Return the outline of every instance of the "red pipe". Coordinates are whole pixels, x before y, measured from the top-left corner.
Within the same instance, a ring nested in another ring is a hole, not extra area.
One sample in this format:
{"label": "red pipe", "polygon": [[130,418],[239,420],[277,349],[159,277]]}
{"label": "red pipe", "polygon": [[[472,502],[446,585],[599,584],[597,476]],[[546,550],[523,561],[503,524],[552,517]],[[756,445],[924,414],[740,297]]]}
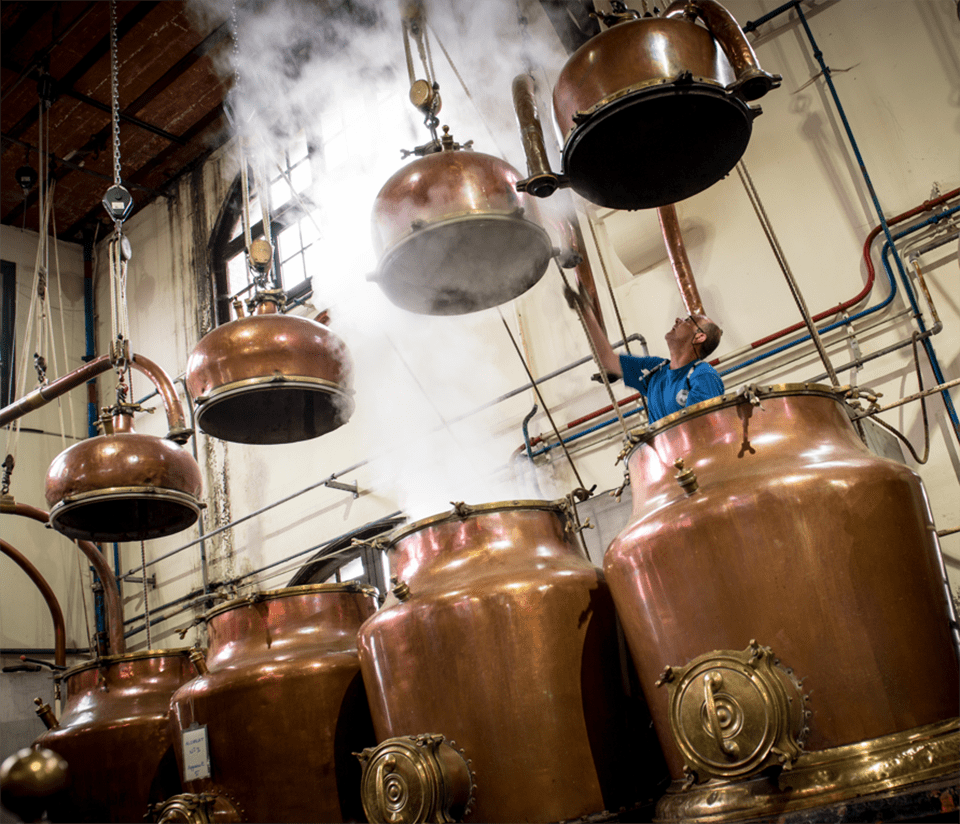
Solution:
{"label": "red pipe", "polygon": [[[93,543],[77,539],[76,544],[95,568],[103,587],[108,637],[111,654],[120,654],[125,652],[125,640],[123,630],[123,611],[119,591],[114,574],[102,553]],[[2,501],[0,505],[0,512],[28,517],[45,524],[49,521],[48,513],[29,505]]]}
{"label": "red pipe", "polygon": [[38,570],[26,557],[6,541],[0,539],[0,550],[18,564],[39,589],[50,611],[54,626],[55,636],[55,646],[54,659],[56,666],[66,667],[66,638],[64,617],[58,601],[51,587]]}
{"label": "red pipe", "polygon": [[[870,248],[874,240],[883,228],[879,223],[868,235],[864,243],[863,252],[868,274],[867,282],[862,290],[854,297],[814,316],[813,321],[820,321],[851,307],[857,304],[867,297],[872,289],[875,278],[875,270],[870,254]],[[928,211],[939,205],[960,195],[960,187],[934,198],[930,199],[911,209],[886,221],[888,226],[902,222],[921,213]],[[806,327],[804,322],[800,322],[751,343],[749,348],[756,348]],[[614,410],[611,404],[565,424],[565,429],[569,429]],[[636,400],[641,393],[636,393],[618,401],[618,406],[622,406]],[[543,440],[542,436],[536,436],[530,440],[530,446],[535,445]],[[710,362],[715,365],[720,362],[718,358]]]}
{"label": "red pipe", "polygon": [[[870,247],[873,241],[882,230],[882,225],[878,224],[868,235],[863,248],[863,254],[868,274],[867,282],[861,292],[851,299],[839,304],[834,308],[822,312],[812,317],[815,322],[825,319],[841,312],[860,302],[868,296],[873,286],[875,278],[875,269],[870,254]],[[887,220],[887,226],[902,222],[925,211],[929,211],[934,207],[948,200],[960,195],[960,187],[947,193],[927,201],[914,208]],[[756,348],[806,327],[802,321],[751,343],[749,348]]]}

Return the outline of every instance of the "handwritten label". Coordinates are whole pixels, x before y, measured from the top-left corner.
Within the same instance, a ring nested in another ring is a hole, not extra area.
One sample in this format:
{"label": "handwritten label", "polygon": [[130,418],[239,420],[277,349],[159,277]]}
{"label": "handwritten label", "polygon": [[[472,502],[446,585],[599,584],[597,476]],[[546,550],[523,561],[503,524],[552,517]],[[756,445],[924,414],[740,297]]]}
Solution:
{"label": "handwritten label", "polygon": [[182,731],[182,738],[184,773],[184,780],[189,781],[210,777],[210,759],[206,725],[198,726],[194,725]]}

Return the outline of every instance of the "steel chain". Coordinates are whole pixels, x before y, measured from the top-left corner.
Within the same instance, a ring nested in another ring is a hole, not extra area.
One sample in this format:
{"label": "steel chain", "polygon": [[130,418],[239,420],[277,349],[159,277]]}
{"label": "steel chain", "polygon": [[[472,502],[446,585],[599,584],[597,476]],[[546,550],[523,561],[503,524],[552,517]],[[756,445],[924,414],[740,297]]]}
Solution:
{"label": "steel chain", "polygon": [[111,60],[111,92],[112,114],[113,147],[114,157],[114,185],[121,186],[121,170],[119,124],[119,101],[117,27],[116,0],[110,0],[110,38]]}

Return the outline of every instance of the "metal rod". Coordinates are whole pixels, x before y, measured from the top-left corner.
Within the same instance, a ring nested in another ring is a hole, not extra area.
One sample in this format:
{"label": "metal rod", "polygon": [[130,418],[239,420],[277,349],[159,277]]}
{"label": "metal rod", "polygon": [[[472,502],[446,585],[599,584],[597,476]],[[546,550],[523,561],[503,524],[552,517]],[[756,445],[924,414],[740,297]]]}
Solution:
{"label": "metal rod", "polygon": [[960,385],[960,378],[936,385],[933,387],[900,399],[897,401],[869,412],[857,416],[858,418],[880,413],[896,408],[910,402],[915,401],[927,396],[938,393],[955,386]]}

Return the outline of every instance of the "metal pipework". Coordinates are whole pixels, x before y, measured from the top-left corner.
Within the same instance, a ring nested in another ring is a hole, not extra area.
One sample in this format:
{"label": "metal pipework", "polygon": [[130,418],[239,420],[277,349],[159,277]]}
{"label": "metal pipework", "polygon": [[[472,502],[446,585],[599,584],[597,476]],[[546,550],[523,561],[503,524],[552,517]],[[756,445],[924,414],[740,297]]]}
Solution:
{"label": "metal pipework", "polygon": [[[123,631],[123,610],[117,583],[106,559],[94,544],[83,540],[76,540],[75,543],[94,567],[103,587],[103,592],[107,616],[107,631],[111,654],[119,654],[125,652],[125,643]],[[19,515],[47,524],[49,520],[48,513],[32,506],[8,501],[0,501],[0,513]]]}
{"label": "metal pipework", "polygon": [[20,552],[11,545],[7,541],[0,539],[0,550],[9,557],[26,573],[38,588],[47,604],[53,621],[55,636],[55,647],[54,658],[56,665],[62,667],[66,666],[66,640],[64,616],[58,601],[50,585],[35,566]]}
{"label": "metal pipework", "polygon": [[704,312],[702,303],[685,248],[675,205],[668,204],[657,208],[657,213],[667,253],[680,293],[688,314],[701,316]]}
{"label": "metal pipework", "polygon": [[[5,426],[29,412],[42,407],[51,401],[112,368],[114,364],[109,355],[103,355],[45,386],[41,386],[0,410],[0,426]],[[143,355],[133,354],[130,358],[130,364],[144,375],[154,384],[163,402],[169,429],[167,438],[181,444],[188,440],[193,431],[186,424],[183,410],[172,381],[161,367]]]}
{"label": "metal pipework", "polygon": [[714,0],[675,0],[663,13],[662,18],[681,17],[692,21],[699,16],[716,39],[734,71],[737,78],[731,88],[747,101],[757,100],[773,89],[779,87],[782,78],[764,71],[760,67],[755,54],[738,23],[726,9]]}
{"label": "metal pipework", "polygon": [[530,74],[520,74],[513,80],[512,89],[514,108],[521,134],[521,139],[527,162],[528,177],[516,183],[517,190],[542,198],[550,196],[559,188],[570,185],[568,181],[552,172],[546,150],[542,126],[537,108],[535,92],[537,82]]}

